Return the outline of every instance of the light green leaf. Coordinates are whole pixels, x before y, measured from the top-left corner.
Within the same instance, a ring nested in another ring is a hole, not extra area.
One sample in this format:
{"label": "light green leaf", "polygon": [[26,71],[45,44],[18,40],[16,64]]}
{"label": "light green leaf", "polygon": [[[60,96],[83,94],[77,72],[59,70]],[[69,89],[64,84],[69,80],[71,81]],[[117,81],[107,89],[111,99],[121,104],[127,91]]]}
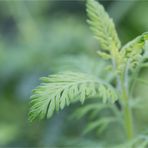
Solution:
{"label": "light green leaf", "polygon": [[130,62],[130,68],[132,69],[136,67],[143,58],[143,56],[145,53],[146,52],[145,49],[144,50],[146,40],[148,40],[148,32],[146,32],[141,35],[137,37],[128,43],[124,46],[123,47],[120,52],[123,56],[124,56],[125,60]]}
{"label": "light green leaf", "polygon": [[97,52],[100,57],[104,59],[111,59],[111,55],[101,51],[99,51]]}
{"label": "light green leaf", "polygon": [[97,38],[102,49],[110,51],[111,50],[116,50],[120,48],[121,46],[121,44],[116,31],[115,26],[112,19],[110,18],[104,9],[103,6],[94,0],[88,0],[87,3],[87,11],[89,19],[88,22],[92,31],[94,32],[96,38]]}
{"label": "light green leaf", "polygon": [[116,93],[113,87],[107,83],[98,79],[93,76],[87,75],[88,74],[69,72],[59,74],[55,75],[50,75],[50,76],[46,78],[42,78],[43,83],[33,91],[33,93],[31,103],[31,107],[29,115],[29,119],[32,121],[36,118],[42,119],[45,117],[50,118],[53,114],[56,111],[54,110],[58,111],[66,106],[67,106],[76,101],[80,101],[82,103],[84,102],[86,98],[90,97],[97,96],[100,98],[103,98],[104,102],[107,101],[114,102],[117,98]]}

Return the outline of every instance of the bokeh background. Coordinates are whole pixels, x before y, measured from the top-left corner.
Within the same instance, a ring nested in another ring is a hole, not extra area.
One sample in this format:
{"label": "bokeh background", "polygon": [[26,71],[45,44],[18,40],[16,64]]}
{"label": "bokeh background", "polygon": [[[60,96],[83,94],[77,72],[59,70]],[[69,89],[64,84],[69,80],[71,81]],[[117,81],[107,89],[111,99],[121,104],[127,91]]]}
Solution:
{"label": "bokeh background", "polygon": [[[85,120],[75,121],[69,119],[69,115],[76,109],[79,104],[75,104],[59,113],[56,113],[52,119],[41,121],[36,121],[32,123],[28,122],[29,99],[32,89],[36,87],[40,82],[38,77],[46,76],[59,71],[75,69],[85,72],[91,73],[95,71],[96,75],[103,66],[99,61],[96,51],[99,47],[97,42],[94,38],[86,22],[87,18],[85,8],[85,1],[75,0],[5,0],[1,0],[0,3],[0,147],[35,147],[74,146],[83,146],[95,144],[100,141],[95,141],[93,134],[87,135],[82,135],[81,130],[86,124]],[[123,44],[127,42],[143,32],[148,31],[148,1],[138,0],[140,1],[132,0],[115,0],[105,1],[101,0],[100,3],[102,3],[110,15],[114,19],[119,36]],[[139,110],[135,112],[137,121],[135,121],[141,129],[148,124],[148,103],[145,103]],[[148,97],[147,85],[137,84],[135,91],[139,97],[142,95],[144,100]],[[140,74],[142,78],[148,79],[148,72],[145,67]]]}

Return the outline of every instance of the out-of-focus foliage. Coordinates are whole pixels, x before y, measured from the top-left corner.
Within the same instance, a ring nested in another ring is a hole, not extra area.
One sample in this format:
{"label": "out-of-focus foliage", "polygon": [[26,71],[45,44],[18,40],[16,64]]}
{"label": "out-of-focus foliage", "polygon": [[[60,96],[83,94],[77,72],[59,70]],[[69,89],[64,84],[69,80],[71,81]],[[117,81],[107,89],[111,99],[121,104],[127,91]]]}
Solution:
{"label": "out-of-focus foliage", "polygon": [[[82,128],[87,125],[89,119],[83,118],[81,120],[72,122],[67,118],[70,112],[76,108],[76,106],[82,106],[79,104],[73,104],[70,109],[65,108],[61,113],[56,114],[53,119],[46,121],[30,123],[28,121],[28,104],[31,91],[39,83],[38,78],[57,71],[68,70],[82,71],[91,74],[94,70],[94,73],[109,81],[113,79],[113,74],[108,74],[103,70],[106,64],[106,63],[100,63],[99,56],[95,57],[95,52],[99,48],[97,42],[94,40],[86,22],[85,7],[85,1],[0,1],[0,83],[0,147],[47,146],[65,146],[74,147],[79,146],[100,147],[104,145],[103,141],[104,137],[109,139],[110,144],[116,141],[120,142],[124,135],[119,134],[117,129],[121,129],[120,125],[115,128],[113,124],[109,125],[115,130],[105,131],[101,136],[95,134],[96,132],[85,135],[81,135]],[[144,1],[109,1],[100,1],[107,9],[109,13],[117,22],[117,30],[119,30],[119,35],[124,44],[125,43],[143,32],[148,31],[147,13],[148,15],[148,2]],[[147,110],[148,106],[147,91],[147,85],[137,80],[134,88],[133,89],[134,94],[139,96],[139,98],[132,98],[140,101],[142,107],[135,110],[135,123],[137,132],[145,131],[148,125]],[[148,79],[146,67],[143,67],[139,74],[139,78],[146,80]],[[106,112],[102,111],[98,114],[94,113],[93,117],[97,118],[102,115],[111,113],[110,110]],[[112,136],[112,138],[108,135],[116,135],[117,139]],[[91,100],[87,100],[86,105]]]}

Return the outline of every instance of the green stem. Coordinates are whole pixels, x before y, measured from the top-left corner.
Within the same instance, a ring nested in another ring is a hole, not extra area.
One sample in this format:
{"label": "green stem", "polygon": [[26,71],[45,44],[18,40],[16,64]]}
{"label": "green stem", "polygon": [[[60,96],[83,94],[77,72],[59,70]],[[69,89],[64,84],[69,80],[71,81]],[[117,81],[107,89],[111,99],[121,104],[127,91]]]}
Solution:
{"label": "green stem", "polygon": [[123,108],[124,122],[126,132],[128,140],[131,140],[133,137],[133,127],[132,114],[131,109],[129,105],[129,100],[126,88],[125,87],[123,81],[121,81],[122,89],[121,87],[122,91],[121,89],[122,93],[121,91],[121,96],[123,103]]}
{"label": "green stem", "polygon": [[[131,109],[129,105],[128,91],[126,90],[128,90],[127,86],[128,82],[128,63],[130,62],[127,62],[127,66],[125,67],[125,71],[122,73],[121,74],[117,74],[117,86],[120,91],[121,95],[120,94],[122,104],[123,106],[123,111],[124,121],[124,125],[126,132],[128,141],[132,139],[134,134],[133,133],[133,127],[132,114]],[[112,50],[112,58],[113,56],[112,60],[113,68],[115,71],[120,63],[118,63],[118,55],[120,55],[119,51],[117,50]]]}

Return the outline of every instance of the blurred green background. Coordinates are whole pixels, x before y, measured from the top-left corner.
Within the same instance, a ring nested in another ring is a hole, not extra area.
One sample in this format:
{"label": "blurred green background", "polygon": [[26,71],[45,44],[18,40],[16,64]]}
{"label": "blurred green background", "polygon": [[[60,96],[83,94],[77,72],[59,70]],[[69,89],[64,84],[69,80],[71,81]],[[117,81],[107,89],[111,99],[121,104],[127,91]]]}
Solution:
{"label": "blurred green background", "polygon": [[[96,51],[99,47],[97,42],[94,38],[86,22],[87,18],[85,8],[85,1],[75,0],[33,0],[35,1],[26,0],[2,0],[0,3],[0,147],[34,147],[45,146],[50,147],[55,146],[59,146],[94,145],[100,141],[95,141],[93,134],[87,135],[85,136],[81,134],[81,129],[86,125],[85,120],[77,121],[71,121],[68,117],[79,104],[75,104],[69,108],[64,109],[61,113],[56,113],[52,119],[43,121],[36,121],[32,123],[28,122],[29,99],[32,89],[36,87],[39,83],[39,77],[65,70],[70,70],[72,69],[90,73],[94,73],[99,74],[103,66],[103,63],[98,63],[100,62],[96,54]],[[114,19],[119,36],[123,44],[140,34],[148,30],[148,1],[138,0],[140,1],[113,0],[105,1],[100,1],[108,11],[110,15]],[[135,122],[142,126],[137,126],[141,129],[148,124],[148,101],[135,113],[136,118]],[[147,86],[138,84],[135,91],[140,98],[141,94],[145,100],[148,95],[147,90]],[[148,79],[148,71],[144,68],[140,74],[142,78]]]}

